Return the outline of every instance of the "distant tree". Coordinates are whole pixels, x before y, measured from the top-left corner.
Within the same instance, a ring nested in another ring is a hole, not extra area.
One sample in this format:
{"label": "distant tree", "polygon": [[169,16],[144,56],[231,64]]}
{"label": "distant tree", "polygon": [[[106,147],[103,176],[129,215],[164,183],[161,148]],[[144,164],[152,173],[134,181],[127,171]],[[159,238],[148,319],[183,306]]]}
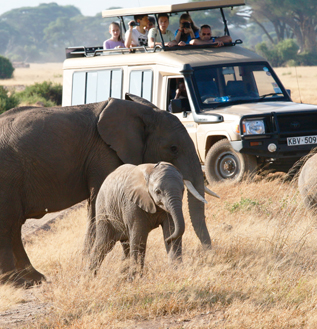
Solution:
{"label": "distant tree", "polygon": [[14,69],[11,62],[8,58],[1,56],[0,57],[0,79],[10,79],[12,76]]}
{"label": "distant tree", "polygon": [[[248,7],[243,8],[240,12],[252,22],[256,23],[262,28],[268,39],[272,44],[276,44],[285,39],[295,38],[300,48],[300,52],[316,52],[317,44],[316,40],[317,36],[317,0],[311,0],[300,1],[296,0],[248,0]],[[275,32],[275,38],[272,37],[265,27],[264,22],[269,22],[273,25]]]}
{"label": "distant tree", "polygon": [[[52,22],[56,21],[58,18],[63,17],[70,19],[75,16],[81,15],[81,12],[75,6],[60,6],[55,3],[51,3],[47,4],[41,4],[37,7],[23,7],[9,11],[0,16],[0,22],[6,22],[5,30],[12,29],[9,33],[9,40],[6,40],[6,49],[5,53],[7,57],[10,57],[17,53],[16,48],[20,46],[20,52],[19,57],[25,60],[32,61],[39,60],[47,50],[47,44],[44,39],[44,29]],[[38,51],[34,58],[34,47]],[[0,28],[4,27],[3,23]]]}

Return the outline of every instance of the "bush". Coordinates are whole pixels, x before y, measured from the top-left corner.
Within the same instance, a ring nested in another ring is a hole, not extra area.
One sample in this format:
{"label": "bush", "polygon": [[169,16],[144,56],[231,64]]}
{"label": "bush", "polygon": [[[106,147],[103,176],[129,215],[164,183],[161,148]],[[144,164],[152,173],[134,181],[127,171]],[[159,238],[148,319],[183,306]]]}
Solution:
{"label": "bush", "polygon": [[62,101],[62,84],[54,84],[51,82],[44,81],[43,83],[36,83],[33,85],[25,87],[25,90],[16,94],[22,104],[27,105],[35,104],[39,102],[43,103],[43,105],[48,107],[52,106],[61,105]]}
{"label": "bush", "polygon": [[297,52],[299,48],[295,41],[292,39],[285,39],[272,47],[268,49],[267,43],[263,42],[257,45],[256,46],[256,51],[261,55],[267,59],[273,66],[283,66],[289,61],[293,60],[297,61],[297,56],[298,58]]}
{"label": "bush", "polygon": [[10,109],[15,107],[19,104],[19,100],[16,98],[14,94],[13,94],[10,96],[8,96],[8,91],[2,86],[0,86],[0,114]]}
{"label": "bush", "polygon": [[317,52],[304,52],[297,55],[297,59],[298,65],[309,66],[313,66],[317,65]]}
{"label": "bush", "polygon": [[8,79],[12,78],[12,76],[14,69],[12,65],[12,64],[8,58],[1,56],[0,57],[0,79]]}

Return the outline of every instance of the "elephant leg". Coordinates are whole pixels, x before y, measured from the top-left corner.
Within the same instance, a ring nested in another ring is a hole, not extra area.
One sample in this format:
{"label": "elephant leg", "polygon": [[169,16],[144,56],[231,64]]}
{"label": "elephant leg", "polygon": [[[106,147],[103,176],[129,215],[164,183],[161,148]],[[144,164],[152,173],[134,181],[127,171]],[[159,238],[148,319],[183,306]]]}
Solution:
{"label": "elephant leg", "polygon": [[93,270],[96,275],[106,255],[113,249],[115,245],[118,240],[116,238],[116,234],[115,230],[110,222],[106,218],[105,220],[101,220],[97,222],[96,229],[96,236],[95,243],[92,249],[89,268],[92,272]]}
{"label": "elephant leg", "polygon": [[13,252],[17,274],[20,278],[24,279],[31,284],[37,284],[42,282],[46,280],[44,275],[35,270],[30,261],[27,255],[21,239],[21,224],[15,232],[13,236]]}
{"label": "elephant leg", "polygon": [[136,233],[133,233],[130,239],[130,259],[131,257],[130,264],[130,273],[132,277],[133,278],[137,271],[137,268],[139,264],[141,270],[140,273],[141,277],[143,272],[146,249],[146,245],[148,234],[148,233],[141,232],[143,233],[134,232]]}
{"label": "elephant leg", "polygon": [[9,280],[11,275],[15,272],[14,256],[13,255],[12,243],[11,238],[10,238],[6,236],[5,237],[3,233],[0,236],[0,282],[3,283]]}
{"label": "elephant leg", "polygon": [[130,256],[130,244],[128,240],[124,241],[120,241],[123,249],[123,255],[122,260],[125,260],[129,258]]}
{"label": "elephant leg", "polygon": [[166,220],[164,220],[161,226],[162,226],[163,233],[166,251],[167,251],[168,257],[170,261],[174,261],[176,260],[181,261],[182,259],[182,237],[180,237],[170,243],[165,242],[165,239],[169,237],[174,231],[175,227],[174,228],[174,223],[171,216],[168,214],[166,214],[167,216]]}
{"label": "elephant leg", "polygon": [[96,198],[94,197],[88,200],[88,214],[86,230],[84,244],[84,248],[83,252],[84,256],[88,257],[94,244],[96,237],[96,227],[95,208],[95,204]]}

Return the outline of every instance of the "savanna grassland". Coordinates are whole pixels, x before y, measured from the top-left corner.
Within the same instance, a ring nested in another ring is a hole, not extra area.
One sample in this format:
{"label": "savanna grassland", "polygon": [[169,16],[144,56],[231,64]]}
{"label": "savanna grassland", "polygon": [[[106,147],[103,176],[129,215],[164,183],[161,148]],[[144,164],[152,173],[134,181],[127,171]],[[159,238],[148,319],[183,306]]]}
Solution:
{"label": "savanna grassland", "polygon": [[[186,229],[183,240],[183,262],[177,266],[169,264],[164,247],[161,229],[153,230],[149,236],[144,275],[131,282],[121,258],[122,252],[119,243],[106,258],[97,276],[93,277],[87,272],[81,255],[86,223],[86,207],[79,208],[55,223],[49,231],[41,231],[25,238],[26,249],[35,268],[45,274],[48,280],[39,287],[25,291],[8,285],[0,286],[0,313],[27,305],[31,293],[33,300],[30,315],[14,323],[3,325],[0,317],[0,328],[59,328],[148,328],[152,329],[167,328],[175,329],[186,328],[269,328],[317,328],[317,217],[305,210],[295,182],[285,182],[278,175],[258,177],[253,181],[248,180],[238,184],[229,183],[215,185],[211,187],[222,199],[217,199],[207,196],[206,219],[213,243],[213,250],[203,251],[191,225],[186,202],[184,197],[184,210]],[[294,68],[280,68],[276,70],[285,87],[291,89],[293,100],[298,101],[297,79],[299,84],[302,102],[317,103],[316,88],[317,68],[297,68],[297,78]],[[52,76],[62,74],[61,66]],[[20,70],[32,70],[32,63],[30,69],[16,69],[15,74]],[[20,83],[28,85],[31,81]]]}
{"label": "savanna grassland", "polygon": [[[253,182],[246,181],[239,184],[221,184],[213,186],[213,190],[222,197],[218,199],[207,196],[206,217],[213,244],[212,251],[203,251],[190,223],[187,206],[184,201],[184,211],[186,222],[186,230],[183,241],[183,263],[175,267],[168,263],[160,229],[153,230],[149,237],[144,276],[130,282],[128,274],[122,269],[126,266],[121,260],[121,246],[117,245],[105,260],[98,275],[94,278],[86,272],[81,255],[85,226],[86,207],[80,208],[56,223],[50,231],[43,231],[26,239],[26,248],[34,266],[47,276],[48,282],[33,291],[38,302],[49,304],[50,310],[43,317],[37,316],[25,328],[317,328],[317,219],[305,210],[295,183],[283,183],[278,177],[272,180],[259,178]],[[5,286],[0,288],[0,310],[23,300],[24,291]]]}

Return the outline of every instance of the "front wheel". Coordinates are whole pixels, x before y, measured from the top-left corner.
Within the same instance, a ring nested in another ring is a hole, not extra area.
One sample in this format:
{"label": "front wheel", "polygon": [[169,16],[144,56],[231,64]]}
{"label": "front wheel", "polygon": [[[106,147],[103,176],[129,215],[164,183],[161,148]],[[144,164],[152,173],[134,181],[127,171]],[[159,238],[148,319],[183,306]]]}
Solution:
{"label": "front wheel", "polygon": [[208,183],[211,184],[214,182],[219,182],[228,180],[235,181],[241,181],[245,175],[251,176],[255,174],[257,167],[257,160],[255,156],[248,155],[244,154],[234,151],[227,139],[222,139],[214,144],[209,150],[206,157],[205,166],[205,171]]}

